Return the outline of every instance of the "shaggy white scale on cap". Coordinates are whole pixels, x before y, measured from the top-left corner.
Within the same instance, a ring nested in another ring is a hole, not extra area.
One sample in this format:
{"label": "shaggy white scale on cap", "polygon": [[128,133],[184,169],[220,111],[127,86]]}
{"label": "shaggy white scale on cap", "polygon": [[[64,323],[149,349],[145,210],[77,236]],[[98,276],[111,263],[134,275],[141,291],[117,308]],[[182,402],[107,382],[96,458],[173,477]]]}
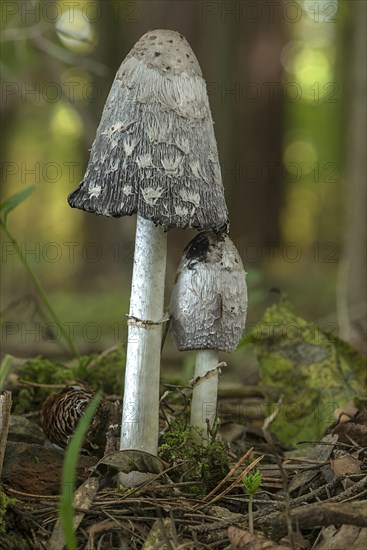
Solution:
{"label": "shaggy white scale on cap", "polygon": [[92,149],[86,174],[78,189],[69,195],[69,205],[98,214],[117,217],[137,213],[167,230],[172,227],[225,230],[229,221],[224,195],[216,142],[205,82],[198,62],[186,39],[178,33],[170,30],[155,30],[147,33],[140,39],[124,60],[117,73],[108,97]]}

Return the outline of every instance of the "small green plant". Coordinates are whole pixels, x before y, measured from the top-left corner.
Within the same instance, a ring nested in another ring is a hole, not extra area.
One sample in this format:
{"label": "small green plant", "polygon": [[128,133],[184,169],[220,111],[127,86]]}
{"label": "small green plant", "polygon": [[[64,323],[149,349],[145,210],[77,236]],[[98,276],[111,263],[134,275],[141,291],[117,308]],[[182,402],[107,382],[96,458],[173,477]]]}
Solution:
{"label": "small green plant", "polygon": [[34,190],[34,185],[18,193],[15,194],[0,203],[0,226],[12,244],[16,253],[23,264],[29,275],[45,307],[53,320],[59,329],[74,356],[78,356],[77,350],[68,332],[62,324],[50,302],[44,289],[38,277],[27,260],[27,256],[23,252],[16,239],[9,230],[7,219],[10,212],[18,206],[32,194]]}
{"label": "small green plant", "polygon": [[67,550],[77,550],[76,536],[74,530],[73,494],[75,485],[77,464],[79,455],[83,442],[85,436],[91,423],[102,394],[98,392],[87,407],[83,416],[79,422],[73,436],[68,445],[63,465],[62,480],[62,492],[60,497],[59,512],[59,518],[63,531],[66,543]]}
{"label": "small green plant", "polygon": [[256,469],[242,479],[242,482],[246,491],[249,496],[248,510],[249,520],[249,530],[252,535],[254,530],[253,527],[253,498],[255,494],[259,488],[262,480],[261,472],[257,469]]}

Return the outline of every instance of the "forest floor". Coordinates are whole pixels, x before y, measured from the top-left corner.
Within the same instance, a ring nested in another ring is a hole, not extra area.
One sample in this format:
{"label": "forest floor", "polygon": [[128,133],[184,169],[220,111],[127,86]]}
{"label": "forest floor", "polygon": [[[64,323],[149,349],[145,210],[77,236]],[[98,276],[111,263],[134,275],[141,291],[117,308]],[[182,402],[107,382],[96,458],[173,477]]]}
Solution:
{"label": "forest floor", "polygon": [[[187,461],[178,458],[157,469],[137,453],[117,465],[82,451],[79,457],[75,493],[70,489],[70,498],[74,498],[74,522],[78,549],[165,549],[169,550],[202,549],[260,550],[265,549],[329,550],[361,549],[367,547],[367,412],[364,408],[352,414],[342,414],[319,441],[295,447],[281,445],[270,428],[277,413],[276,406],[271,417],[258,414],[252,420],[240,418],[238,404],[250,396],[233,395],[221,398],[219,406],[229,414],[222,421],[217,439],[223,440],[228,467],[226,474],[216,478],[213,463],[213,479],[206,471],[205,484],[198,471],[190,477]],[[0,496],[0,548],[6,550],[39,549],[55,550],[64,548],[65,540],[58,518],[59,499],[64,451],[46,444],[40,425],[39,408],[21,415],[12,415],[6,445]],[[162,401],[161,416],[162,427],[178,413],[177,401],[170,403],[167,399]],[[244,482],[256,471],[261,473],[260,484],[250,497]],[[252,503],[253,534],[251,534],[249,509],[250,499]],[[126,472],[124,485],[118,477],[117,470]],[[257,392],[250,399],[261,403],[262,396]],[[19,386],[13,393],[15,401],[19,398]],[[230,415],[231,407],[237,411],[235,419]]]}

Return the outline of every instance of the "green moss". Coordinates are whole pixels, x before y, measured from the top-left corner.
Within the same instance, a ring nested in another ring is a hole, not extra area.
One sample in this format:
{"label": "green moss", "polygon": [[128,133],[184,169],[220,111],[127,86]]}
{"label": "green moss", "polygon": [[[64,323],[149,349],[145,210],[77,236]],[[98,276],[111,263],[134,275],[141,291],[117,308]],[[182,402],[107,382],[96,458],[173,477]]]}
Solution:
{"label": "green moss", "polygon": [[8,498],[6,494],[0,489],[0,534],[4,534],[6,530],[5,515],[6,515],[7,507],[16,503],[17,501],[16,499]]}
{"label": "green moss", "polygon": [[[7,497],[7,495],[2,491],[0,486],[0,548],[8,550],[29,550],[31,547],[29,542],[25,536],[23,536],[22,532],[17,530],[17,524],[15,519],[18,514],[16,514],[14,518],[15,507],[13,510],[8,510],[8,506],[13,506],[17,504],[17,499]],[[8,512],[10,516],[6,517]]]}
{"label": "green moss", "polygon": [[197,429],[186,425],[185,417],[179,416],[171,425],[169,430],[162,437],[162,441],[158,453],[161,458],[168,463],[186,461],[188,462],[183,466],[184,472],[180,471],[180,479],[183,481],[195,481],[200,482],[196,485],[188,486],[185,490],[193,494],[200,495],[204,495],[211,491],[223,478],[229,471],[228,460],[225,443],[217,439],[212,443],[204,444],[202,437]]}
{"label": "green moss", "polygon": [[[73,372],[63,364],[40,357],[36,357],[27,361],[22,367],[19,376],[22,380],[39,384],[64,384],[70,383],[73,379]],[[27,386],[21,388],[19,392],[15,392],[13,397],[15,414],[21,414],[30,410],[39,408],[42,402],[53,390],[50,388],[45,388],[37,386]]]}
{"label": "green moss", "polygon": [[272,425],[272,429],[283,442],[290,443],[306,439],[317,440],[328,426],[335,420],[333,412],[350,400],[363,398],[366,373],[366,360],[348,344],[335,336],[322,330],[317,324],[309,322],[297,316],[287,302],[283,301],[268,308],[261,321],[243,343],[251,343],[255,348],[260,366],[262,388],[267,400],[270,413],[281,394],[284,398],[280,412]]}
{"label": "green moss", "polygon": [[116,350],[106,355],[81,357],[76,364],[75,369],[75,375],[77,379],[85,380],[89,384],[96,389],[100,389],[105,393],[109,394],[122,395],[126,357],[125,350],[121,347]]}
{"label": "green moss", "polygon": [[[108,394],[116,394],[120,395],[122,390],[125,364],[125,351],[121,348],[108,354],[83,356],[68,363],[53,361],[40,357],[29,359],[22,367],[19,376],[22,380],[39,384],[58,384],[86,383],[95,389],[99,389]],[[55,390],[51,388],[36,386],[21,387],[18,392],[14,392],[14,414],[21,414],[30,410],[39,408],[46,397]]]}

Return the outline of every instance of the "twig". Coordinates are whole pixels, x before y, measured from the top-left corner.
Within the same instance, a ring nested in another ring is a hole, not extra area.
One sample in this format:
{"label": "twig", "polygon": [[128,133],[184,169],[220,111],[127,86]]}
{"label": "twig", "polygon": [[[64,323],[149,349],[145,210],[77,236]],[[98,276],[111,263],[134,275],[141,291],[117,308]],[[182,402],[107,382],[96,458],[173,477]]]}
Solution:
{"label": "twig", "polygon": [[2,31],[0,42],[18,41],[30,39],[35,38],[41,35],[45,30],[45,26],[43,21],[31,26],[20,28],[7,28]]}
{"label": "twig", "polygon": [[223,486],[226,481],[230,479],[235,472],[251,454],[253,450],[252,446],[240,459],[231,469],[221,482],[207,495],[203,498],[203,503],[207,500]]}
{"label": "twig", "polygon": [[211,505],[215,502],[220,499],[241,482],[244,477],[263,459],[263,455],[261,456],[260,456],[247,466],[243,472],[241,472],[239,476],[221,493],[215,497],[210,501],[206,504]]}
{"label": "twig", "polygon": [[290,513],[291,506],[290,501],[290,497],[288,485],[288,480],[287,475],[283,467],[282,461],[274,444],[272,437],[270,433],[270,425],[275,419],[279,413],[283,400],[283,396],[281,396],[278,401],[272,414],[265,419],[264,423],[262,428],[265,439],[269,445],[273,452],[275,460],[279,468],[281,475],[285,492],[285,511],[287,528],[289,541],[291,546],[292,550],[296,550],[295,540],[294,537],[291,518]]}
{"label": "twig", "polygon": [[[364,508],[361,502],[346,503],[338,502],[339,503],[316,503],[300,507],[292,510],[289,516],[293,524],[297,526],[300,530],[330,525],[331,524],[340,525],[344,524],[349,525],[354,525],[360,527],[367,527],[367,520]],[[256,522],[262,529],[271,530],[278,538],[286,534],[288,527],[287,525],[288,521],[285,512],[272,517],[267,516],[262,522]]]}
{"label": "twig", "polygon": [[367,486],[367,476],[365,476],[359,481],[355,483],[355,484],[336,496],[329,499],[328,502],[343,502],[347,500],[350,500],[350,498],[359,495],[359,493],[365,490]]}
{"label": "twig", "polygon": [[119,350],[119,347],[116,345],[114,345],[100,353],[94,358],[92,360],[87,366],[87,371],[88,371],[97,365],[100,361],[102,359],[110,354],[115,352]]}
{"label": "twig", "polygon": [[18,380],[18,384],[22,386],[45,388],[58,389],[65,388],[65,384],[48,384],[31,382],[20,378]]}
{"label": "twig", "polygon": [[20,491],[10,487],[7,487],[7,491],[11,492],[25,498],[35,498],[41,501],[45,499],[46,500],[52,500],[56,501],[60,500],[58,495],[44,495],[28,493]]}
{"label": "twig", "polygon": [[65,63],[72,65],[78,64],[98,76],[103,77],[108,74],[108,68],[107,66],[92,59],[82,56],[77,56],[67,51],[48,39],[41,35],[37,35],[34,39],[34,43],[38,48],[49,56],[51,56]]}

